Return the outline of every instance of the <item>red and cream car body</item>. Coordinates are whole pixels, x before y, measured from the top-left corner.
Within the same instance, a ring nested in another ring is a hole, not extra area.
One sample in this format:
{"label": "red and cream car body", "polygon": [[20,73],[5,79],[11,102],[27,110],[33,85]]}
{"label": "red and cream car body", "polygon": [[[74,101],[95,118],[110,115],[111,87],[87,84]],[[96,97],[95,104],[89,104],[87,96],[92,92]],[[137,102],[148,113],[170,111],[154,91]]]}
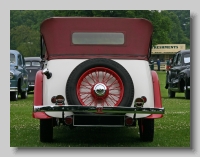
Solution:
{"label": "red and cream car body", "polygon": [[44,142],[52,141],[53,137],[53,127],[62,124],[71,127],[77,126],[82,127],[86,126],[91,127],[113,127],[136,126],[136,122],[138,122],[141,141],[153,141],[154,133],[154,119],[163,117],[164,109],[162,106],[160,88],[158,76],[156,72],[150,70],[148,60],[151,55],[151,45],[153,28],[151,22],[145,19],[129,18],[119,18],[59,17],[54,17],[45,20],[41,25],[41,55],[45,61],[43,69],[37,72],[35,81],[34,102],[33,117],[40,120],[40,140]]}

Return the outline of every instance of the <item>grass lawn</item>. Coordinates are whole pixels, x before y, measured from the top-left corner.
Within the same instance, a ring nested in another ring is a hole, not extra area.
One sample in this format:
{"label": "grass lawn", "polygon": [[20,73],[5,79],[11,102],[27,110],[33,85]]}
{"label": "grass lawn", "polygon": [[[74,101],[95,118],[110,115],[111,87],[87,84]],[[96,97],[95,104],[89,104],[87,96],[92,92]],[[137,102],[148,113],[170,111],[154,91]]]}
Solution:
{"label": "grass lawn", "polygon": [[29,94],[27,99],[24,100],[19,98],[19,100],[10,102],[10,147],[173,147],[190,148],[190,100],[186,100],[183,93],[177,93],[175,98],[167,98],[167,90],[164,88],[165,84],[165,72],[161,71],[157,72],[159,76],[163,107],[165,107],[165,113],[163,118],[155,120],[155,125],[154,142],[140,142],[138,132],[138,127],[108,128],[77,128],[70,130],[67,126],[54,127],[54,137],[55,141],[52,143],[41,143],[39,140],[39,120],[32,118],[33,94]]}

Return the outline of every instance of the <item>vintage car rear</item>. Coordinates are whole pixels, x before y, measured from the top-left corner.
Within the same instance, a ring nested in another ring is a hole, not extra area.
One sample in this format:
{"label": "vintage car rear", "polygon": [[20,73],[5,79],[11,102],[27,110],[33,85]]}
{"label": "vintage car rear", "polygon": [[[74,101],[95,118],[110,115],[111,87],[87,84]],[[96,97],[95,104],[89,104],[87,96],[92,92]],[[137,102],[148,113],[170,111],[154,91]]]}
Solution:
{"label": "vintage car rear", "polygon": [[44,142],[52,141],[53,137],[53,127],[62,124],[70,127],[114,127],[135,126],[138,122],[141,141],[153,141],[154,135],[154,119],[163,117],[164,109],[162,106],[159,81],[157,73],[149,68],[148,60],[151,55],[151,47],[153,28],[151,22],[145,19],[127,18],[114,18],[62,17],[56,17],[45,20],[41,25],[41,43],[42,49],[41,56],[44,56],[44,66],[43,70],[38,71],[36,75],[34,97],[34,102],[33,117],[40,120],[40,140]]}

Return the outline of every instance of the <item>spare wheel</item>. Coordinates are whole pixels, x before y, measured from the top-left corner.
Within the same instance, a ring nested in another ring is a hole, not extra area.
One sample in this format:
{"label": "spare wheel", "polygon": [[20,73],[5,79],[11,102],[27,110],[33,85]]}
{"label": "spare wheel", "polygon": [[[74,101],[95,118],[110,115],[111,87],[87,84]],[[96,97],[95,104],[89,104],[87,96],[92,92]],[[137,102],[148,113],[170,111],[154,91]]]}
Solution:
{"label": "spare wheel", "polygon": [[110,59],[98,58],[90,59],[83,62],[76,67],[71,73],[67,81],[66,88],[66,95],[67,101],[69,105],[97,106],[107,106],[111,107],[116,106],[121,106],[130,107],[132,103],[134,95],[134,87],[132,79],[127,71],[123,66],[116,62]]}

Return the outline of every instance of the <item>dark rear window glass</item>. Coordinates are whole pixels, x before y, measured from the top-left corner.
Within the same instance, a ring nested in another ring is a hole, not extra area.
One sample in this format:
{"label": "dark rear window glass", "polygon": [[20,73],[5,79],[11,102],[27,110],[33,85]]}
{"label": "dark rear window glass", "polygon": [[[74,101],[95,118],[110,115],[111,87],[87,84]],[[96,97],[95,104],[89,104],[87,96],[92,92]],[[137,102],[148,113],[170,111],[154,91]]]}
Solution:
{"label": "dark rear window glass", "polygon": [[27,61],[25,62],[25,66],[31,66],[31,62]]}
{"label": "dark rear window glass", "polygon": [[32,66],[40,66],[40,62],[34,61],[32,62]]}
{"label": "dark rear window glass", "polygon": [[184,57],[184,62],[185,64],[189,64],[190,62],[190,54],[185,54]]}
{"label": "dark rear window glass", "polygon": [[15,55],[14,54],[10,54],[10,63],[14,64],[15,62]]}

